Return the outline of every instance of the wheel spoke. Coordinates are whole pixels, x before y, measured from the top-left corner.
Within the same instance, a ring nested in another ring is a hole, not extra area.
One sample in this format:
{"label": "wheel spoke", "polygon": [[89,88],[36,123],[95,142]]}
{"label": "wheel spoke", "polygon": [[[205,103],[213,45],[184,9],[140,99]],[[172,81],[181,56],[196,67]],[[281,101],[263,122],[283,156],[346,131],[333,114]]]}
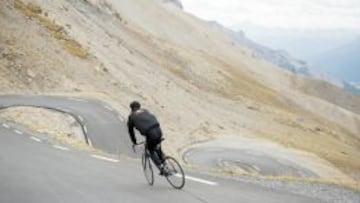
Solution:
{"label": "wheel spoke", "polygon": [[145,156],[143,156],[142,162],[144,174],[147,181],[150,185],[153,185],[154,180],[153,171],[149,158]]}
{"label": "wheel spoke", "polygon": [[184,173],[180,165],[174,158],[170,157],[166,157],[166,159],[165,164],[166,164],[165,168],[169,174],[169,175],[166,176],[166,178],[171,185],[175,188],[177,189],[181,189],[184,186],[185,182],[185,178]]}

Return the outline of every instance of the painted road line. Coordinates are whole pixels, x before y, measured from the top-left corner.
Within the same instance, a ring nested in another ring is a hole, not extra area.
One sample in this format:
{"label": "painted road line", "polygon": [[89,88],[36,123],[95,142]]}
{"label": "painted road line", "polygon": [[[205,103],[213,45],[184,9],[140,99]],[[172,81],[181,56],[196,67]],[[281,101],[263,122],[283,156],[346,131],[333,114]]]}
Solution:
{"label": "painted road line", "polygon": [[14,130],[14,132],[21,135],[22,133],[23,135],[23,132],[18,130]]}
{"label": "painted road line", "polygon": [[5,123],[3,123],[2,126],[6,128],[10,128],[10,126]]}
{"label": "painted road line", "polygon": [[88,101],[78,98],[69,98],[71,97],[67,98],[69,100],[82,102],[86,102]]}
{"label": "painted road line", "polygon": [[[185,175],[185,177],[186,179],[201,183],[214,186],[218,185],[218,183],[202,179],[198,178]],[[175,175],[175,176],[179,177],[182,175],[176,174]]]}
{"label": "painted road line", "polygon": [[118,117],[121,118],[119,119],[124,121],[125,119],[125,117],[119,114],[118,113]]}
{"label": "painted road line", "polygon": [[84,122],[84,118],[80,115],[78,117],[81,122]]}
{"label": "painted road line", "polygon": [[68,148],[61,146],[57,145],[53,145],[54,148],[65,151],[69,151],[69,148]]}
{"label": "painted road line", "polygon": [[109,110],[109,111],[113,111],[114,110],[110,107],[106,105],[103,105],[104,107],[105,108]]}
{"label": "painted road line", "polygon": [[114,159],[106,157],[93,154],[90,156],[97,159],[99,159],[115,163],[119,162],[119,160]]}
{"label": "painted road line", "polygon": [[29,138],[37,142],[42,142],[41,139],[40,139],[36,137],[32,136]]}
{"label": "painted road line", "polygon": [[[260,172],[261,171],[260,168],[255,165],[251,165],[253,169],[254,168],[257,172]],[[240,163],[240,162],[239,161],[239,163]]]}

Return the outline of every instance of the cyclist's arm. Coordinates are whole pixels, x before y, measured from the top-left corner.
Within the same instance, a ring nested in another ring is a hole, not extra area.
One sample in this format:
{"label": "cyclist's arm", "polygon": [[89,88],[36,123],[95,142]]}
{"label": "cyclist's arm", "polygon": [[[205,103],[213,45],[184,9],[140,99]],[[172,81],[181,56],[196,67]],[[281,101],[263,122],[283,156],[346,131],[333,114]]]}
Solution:
{"label": "cyclist's arm", "polygon": [[133,122],[131,118],[131,116],[129,116],[127,124],[128,128],[129,135],[131,140],[134,145],[137,143],[134,131],[134,126]]}

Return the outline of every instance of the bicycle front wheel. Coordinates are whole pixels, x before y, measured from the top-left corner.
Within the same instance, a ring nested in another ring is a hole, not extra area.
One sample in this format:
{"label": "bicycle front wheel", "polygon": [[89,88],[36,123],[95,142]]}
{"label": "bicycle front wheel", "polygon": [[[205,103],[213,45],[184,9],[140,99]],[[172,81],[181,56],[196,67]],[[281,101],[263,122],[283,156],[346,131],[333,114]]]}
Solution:
{"label": "bicycle front wheel", "polygon": [[177,189],[180,189],[184,187],[185,183],[185,175],[183,170],[180,164],[174,158],[170,157],[165,157],[164,164],[165,164],[166,176],[165,176],[170,185]]}
{"label": "bicycle front wheel", "polygon": [[149,158],[145,153],[142,157],[142,161],[143,171],[146,179],[149,184],[149,185],[153,185],[154,181],[154,176],[152,166],[150,162],[150,159]]}

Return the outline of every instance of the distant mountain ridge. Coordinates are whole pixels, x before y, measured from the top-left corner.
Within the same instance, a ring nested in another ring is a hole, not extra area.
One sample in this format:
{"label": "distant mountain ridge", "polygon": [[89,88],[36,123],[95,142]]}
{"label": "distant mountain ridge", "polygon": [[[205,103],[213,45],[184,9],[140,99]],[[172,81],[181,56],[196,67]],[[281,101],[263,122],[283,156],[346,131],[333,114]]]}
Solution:
{"label": "distant mountain ridge", "polygon": [[324,80],[341,87],[346,90],[356,95],[360,95],[360,37],[350,43],[346,44],[313,57],[313,58],[308,60],[312,67],[317,67],[317,69],[313,68],[310,69],[310,76]]}
{"label": "distant mountain ridge", "polygon": [[349,43],[341,46],[330,50],[318,55],[309,60],[314,64],[320,67],[328,72],[338,76],[342,79],[349,82],[360,83],[360,37]]}
{"label": "distant mountain ridge", "polygon": [[252,50],[254,55],[252,56],[254,57],[265,60],[282,68],[290,71],[294,73],[305,75],[309,75],[309,68],[307,62],[302,60],[296,59],[289,54],[283,50],[275,50],[257,43],[246,37],[245,33],[241,30],[236,32],[224,27],[220,24],[215,21],[210,22],[214,28],[218,29],[224,32],[229,36],[236,42]]}
{"label": "distant mountain ridge", "polygon": [[360,97],[360,84],[345,82],[343,82],[344,88],[346,90],[353,93],[354,94],[359,95]]}
{"label": "distant mountain ridge", "polygon": [[179,0],[163,0],[164,3],[171,3],[175,5],[177,7],[181,9],[183,9],[183,5],[181,1]]}
{"label": "distant mountain ridge", "polygon": [[[314,68],[307,62],[303,60],[298,59],[292,56],[284,50],[275,50],[255,42],[248,38],[243,31],[233,31],[227,28],[215,21],[210,21],[210,24],[216,29],[227,34],[234,42],[246,47],[253,51],[253,57],[267,61],[279,67],[292,72],[295,74],[307,76],[314,78],[323,80],[340,87],[348,91],[357,95],[360,95],[360,90],[359,86],[352,83],[348,81],[339,79],[339,78],[333,76],[336,71],[340,72],[343,70],[337,70],[335,66],[331,66],[331,64],[336,64],[336,62],[332,62],[332,59],[328,63],[330,68],[333,67],[334,71],[324,71]],[[333,55],[331,58],[335,60],[340,57],[345,58],[350,55],[353,59],[353,61],[358,60],[358,63],[352,63],[359,65],[360,63],[360,38],[357,43],[351,44],[353,49],[350,49],[343,47],[340,48],[328,53]],[[359,78],[360,76],[360,66],[358,69],[354,69],[354,71]],[[350,50],[351,54],[349,54],[345,51]],[[336,51],[340,52],[345,54],[338,54]],[[323,56],[325,59],[330,57],[328,56]],[[353,68],[353,66],[350,66],[346,68]],[[337,58],[337,54],[340,55]],[[321,63],[325,65],[325,62]]]}

